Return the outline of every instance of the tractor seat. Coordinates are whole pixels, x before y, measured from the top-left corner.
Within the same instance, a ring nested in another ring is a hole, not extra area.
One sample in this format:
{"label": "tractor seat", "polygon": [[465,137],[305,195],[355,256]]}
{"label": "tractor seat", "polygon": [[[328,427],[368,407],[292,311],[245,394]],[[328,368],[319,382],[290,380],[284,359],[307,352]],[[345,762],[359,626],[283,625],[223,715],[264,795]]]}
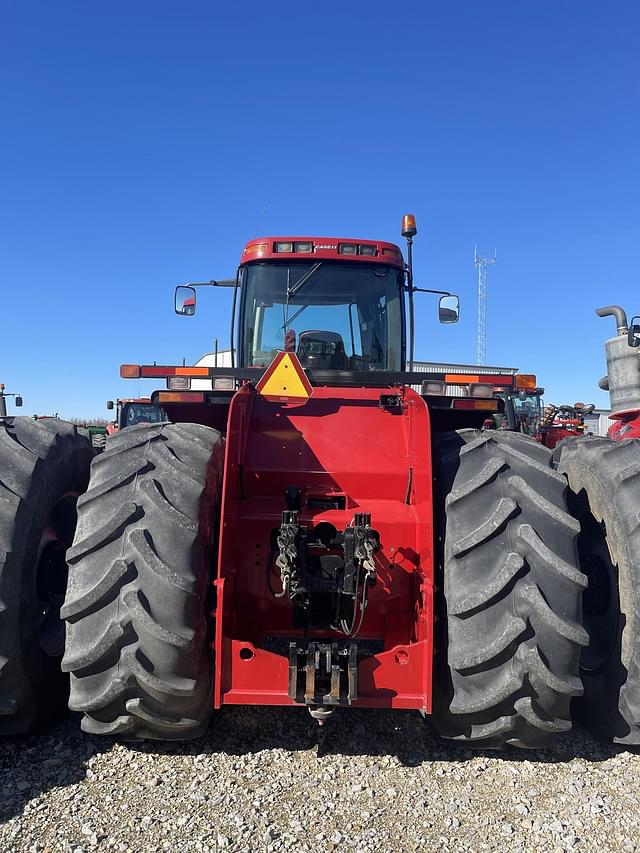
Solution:
{"label": "tractor seat", "polygon": [[297,355],[304,367],[322,369],[343,370],[349,369],[349,363],[342,336],[336,332],[321,330],[310,330],[299,333]]}

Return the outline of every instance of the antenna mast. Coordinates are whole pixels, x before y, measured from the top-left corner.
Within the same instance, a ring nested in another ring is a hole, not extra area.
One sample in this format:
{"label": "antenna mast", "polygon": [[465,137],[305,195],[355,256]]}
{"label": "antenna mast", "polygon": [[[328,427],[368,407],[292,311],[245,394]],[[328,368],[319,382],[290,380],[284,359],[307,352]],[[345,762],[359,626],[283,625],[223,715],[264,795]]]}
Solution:
{"label": "antenna mast", "polygon": [[485,258],[477,255],[477,243],[474,247],[474,262],[475,266],[478,271],[478,316],[477,339],[477,364],[482,365],[486,364],[486,307],[487,285],[487,266],[496,263],[496,252],[494,248],[494,257]]}

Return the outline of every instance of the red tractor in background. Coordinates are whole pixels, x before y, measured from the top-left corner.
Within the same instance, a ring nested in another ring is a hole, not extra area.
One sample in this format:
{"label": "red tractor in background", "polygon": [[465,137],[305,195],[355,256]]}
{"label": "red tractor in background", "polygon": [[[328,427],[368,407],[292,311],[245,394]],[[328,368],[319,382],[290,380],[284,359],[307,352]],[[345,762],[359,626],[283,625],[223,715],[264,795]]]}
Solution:
{"label": "red tractor in background", "polygon": [[115,419],[107,425],[107,435],[111,435],[121,429],[144,423],[159,423],[167,420],[166,412],[158,405],[147,398],[128,398],[127,399],[108,400],[106,406],[108,410],[116,410]]}
{"label": "red tractor in background", "polygon": [[498,428],[511,430],[534,437],[536,441],[553,450],[558,443],[566,438],[588,434],[584,418],[594,411],[596,405],[579,403],[558,406],[551,404],[543,405],[542,397],[545,389],[535,386],[535,376],[526,374],[515,374],[515,385],[512,389],[501,387],[496,387],[496,393],[505,399],[505,412],[503,416],[495,416]]}
{"label": "red tractor in background", "polygon": [[497,428],[518,432],[528,436],[535,437],[539,435],[542,416],[542,396],[545,390],[537,386],[535,374],[525,374],[515,373],[512,387],[501,384],[495,387],[495,393],[505,401],[505,408],[504,415],[494,415],[495,424]]}
{"label": "red tractor in background", "polygon": [[[87,469],[85,444],[69,425],[6,419],[0,437],[0,458],[24,459],[22,466],[8,465],[8,500],[0,503],[0,533],[6,560],[0,567],[0,731],[27,731],[53,709],[70,681],[69,707],[83,713],[82,729],[97,734],[172,740],[199,736],[223,705],[251,704],[305,708],[322,723],[338,708],[416,709],[426,716],[441,737],[480,748],[549,746],[579,713],[608,740],[640,743],[640,639],[626,613],[640,602],[640,547],[618,558],[633,537],[639,484],[629,475],[624,490],[637,498],[632,508],[618,501],[622,490],[606,476],[611,467],[640,472],[640,453],[633,443],[612,444],[614,455],[591,454],[587,478],[583,461],[563,455],[557,472],[550,451],[529,436],[506,430],[481,430],[485,419],[504,410],[490,382],[469,381],[462,398],[448,395],[446,381],[423,385],[424,375],[413,370],[414,284],[411,259],[415,220],[404,217],[408,264],[395,244],[375,240],[319,237],[260,237],[245,244],[233,290],[231,349],[239,358],[231,367],[123,364],[121,377],[167,382],[150,396],[169,420],[117,431]],[[176,290],[176,313],[194,316],[197,286],[221,286],[213,281]],[[54,521],[58,532],[54,567],[39,557],[42,537]],[[440,295],[441,322],[457,320],[458,298],[442,291],[426,291]],[[625,524],[611,525],[601,498],[604,489]],[[604,602],[583,610],[583,592],[590,582]],[[36,514],[21,511],[36,493],[43,501]],[[190,389],[194,378],[212,382],[208,390]],[[77,495],[78,526],[67,512]],[[59,615],[67,626],[61,646]]]}
{"label": "red tractor in background", "polygon": [[595,410],[595,404],[585,404],[578,402],[572,405],[565,405],[557,406],[551,403],[545,406],[540,424],[540,428],[536,438],[545,446],[551,449],[555,448],[558,443],[566,438],[588,434],[584,418]]}
{"label": "red tractor in background", "polygon": [[608,374],[600,380],[599,387],[609,392],[612,411],[611,418],[614,422],[607,432],[610,438],[617,440],[640,438],[640,329],[640,316],[634,316],[629,324],[624,310],[618,305],[601,307],[595,311],[599,317],[614,316],[616,320],[617,332],[616,336],[606,341],[605,348]]}

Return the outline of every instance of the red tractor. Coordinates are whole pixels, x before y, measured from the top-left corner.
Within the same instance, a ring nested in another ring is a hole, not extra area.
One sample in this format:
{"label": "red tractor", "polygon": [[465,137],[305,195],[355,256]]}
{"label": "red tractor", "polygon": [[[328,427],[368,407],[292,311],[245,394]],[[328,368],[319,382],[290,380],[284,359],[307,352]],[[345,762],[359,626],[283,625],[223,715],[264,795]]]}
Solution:
{"label": "red tractor", "polygon": [[605,347],[608,373],[599,383],[600,387],[609,392],[614,423],[608,430],[608,436],[615,440],[640,438],[640,325],[635,321],[640,321],[640,317],[635,315],[629,325],[627,321],[627,315],[620,306],[607,306],[596,310],[597,316],[614,316],[616,320],[617,332],[616,336],[605,343]]}
{"label": "red tractor", "polygon": [[[320,722],[347,708],[413,709],[427,716],[440,737],[481,748],[549,746],[579,712],[607,738],[634,744],[640,740],[640,722],[634,715],[640,684],[635,632],[616,642],[629,602],[637,604],[638,548],[617,574],[601,545],[603,527],[580,502],[598,476],[568,491],[566,476],[579,482],[579,471],[564,463],[566,477],[554,469],[551,452],[529,436],[504,430],[481,430],[484,420],[504,407],[489,384],[471,382],[464,397],[449,396],[441,386],[418,393],[425,374],[413,371],[413,281],[410,255],[415,222],[407,216],[402,224],[410,252],[407,265],[398,246],[383,241],[317,237],[262,237],[246,243],[235,282],[231,332],[239,362],[228,368],[122,364],[122,378],[166,380],[151,396],[171,421],[119,430],[87,470],[84,444],[65,425],[7,422],[0,448],[25,464],[11,467],[0,530],[6,561],[0,573],[1,731],[26,731],[53,706],[70,675],[70,708],[83,713],[82,729],[96,734],[171,740],[199,736],[223,705],[253,704],[306,708]],[[44,532],[56,523],[59,559],[75,525],[63,511],[79,493],[76,533],[66,555],[68,582],[37,557]],[[582,608],[589,578],[597,591],[608,591],[606,614]],[[197,284],[176,290],[176,312],[194,315]],[[439,293],[441,322],[457,320],[458,299],[447,293]],[[582,539],[579,519],[593,519],[598,564]],[[67,625],[63,643],[46,643],[41,627],[59,628],[58,612]],[[607,523],[615,555],[627,532]],[[207,379],[211,390],[191,390],[191,379]],[[37,514],[18,511],[38,494]]]}
{"label": "red tractor", "polygon": [[514,431],[539,439],[542,416],[542,396],[545,390],[537,386],[535,375],[515,373],[511,385],[506,386],[502,383],[495,387],[495,393],[505,401],[505,410],[503,415],[497,415],[494,419],[498,428]]}
{"label": "red tractor", "polygon": [[549,449],[555,448],[559,442],[569,437],[586,435],[585,417],[594,411],[596,405],[579,403],[557,406],[553,404],[543,405],[544,388],[536,387],[535,375],[527,374],[515,374],[512,387],[496,387],[496,393],[505,400],[505,414],[495,416],[498,428],[513,430],[532,437]]}
{"label": "red tractor", "polygon": [[555,448],[561,441],[569,437],[582,436],[588,432],[585,423],[585,418],[595,410],[595,404],[585,404],[578,402],[572,405],[564,405],[558,406],[551,404],[545,406],[540,423],[540,428],[536,438],[545,446],[551,449]]}
{"label": "red tractor", "polygon": [[147,398],[127,398],[107,401],[107,410],[115,410],[116,414],[115,419],[107,425],[107,435],[111,435],[121,429],[144,423],[159,423],[167,420],[166,412],[158,405]]}

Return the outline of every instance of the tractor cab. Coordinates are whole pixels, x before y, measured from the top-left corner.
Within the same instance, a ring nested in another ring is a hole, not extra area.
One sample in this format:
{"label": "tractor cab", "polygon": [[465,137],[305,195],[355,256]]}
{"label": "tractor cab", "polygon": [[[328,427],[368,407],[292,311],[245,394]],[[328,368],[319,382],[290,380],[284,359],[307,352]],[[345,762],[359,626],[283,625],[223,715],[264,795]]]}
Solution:
{"label": "tractor cab", "polygon": [[535,374],[517,374],[514,378],[513,387],[495,387],[495,393],[505,401],[504,412],[494,415],[495,427],[517,432],[533,437],[537,436],[540,431],[542,416],[544,388],[537,387]]}
{"label": "tractor cab", "polygon": [[533,389],[521,389],[516,393],[510,395],[513,407],[514,425],[514,430],[530,436],[536,436],[540,429],[542,413],[542,396],[544,389],[540,388]]}
{"label": "tractor cab", "polygon": [[112,434],[123,428],[149,423],[161,423],[169,419],[165,410],[160,406],[154,403],[148,398],[139,398],[137,399],[111,400],[107,401],[107,410],[116,410],[116,417],[107,427],[107,433]]}
{"label": "tractor cab", "polygon": [[412,365],[413,335],[413,293],[419,291],[441,295],[439,317],[441,323],[458,322],[458,297],[448,292],[415,287],[412,279],[411,240],[416,231],[413,216],[406,216],[402,232],[408,241],[409,261],[407,265],[398,245],[381,241],[315,237],[257,238],[244,245],[236,280],[203,282],[176,288],[175,312],[188,317],[196,311],[196,287],[208,285],[234,287],[234,303],[232,311],[232,339],[237,328],[237,367],[266,369],[281,351],[295,353],[305,369],[331,370],[362,373],[376,371],[400,373]]}
{"label": "tractor cab", "polygon": [[[295,352],[304,367],[343,370],[400,370],[404,361],[405,337],[403,304],[405,275],[402,266],[379,263],[311,259],[306,261],[296,257],[249,263],[241,269],[241,328],[240,367],[267,367],[280,350]],[[373,256],[365,256],[364,260],[370,261]]]}

